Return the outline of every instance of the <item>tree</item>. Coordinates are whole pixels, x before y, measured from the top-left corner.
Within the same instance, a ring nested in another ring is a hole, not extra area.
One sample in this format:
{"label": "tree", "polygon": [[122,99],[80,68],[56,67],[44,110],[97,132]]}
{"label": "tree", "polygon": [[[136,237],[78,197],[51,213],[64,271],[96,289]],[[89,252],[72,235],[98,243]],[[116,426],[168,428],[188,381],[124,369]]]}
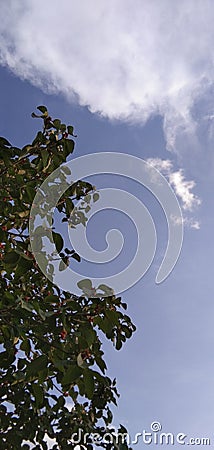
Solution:
{"label": "tree", "polygon": [[[93,448],[88,434],[97,433],[98,444],[103,448],[126,450],[128,446],[123,436],[118,438],[112,427],[113,418],[110,405],[115,404],[118,396],[115,379],[111,380],[106,374],[107,369],[102,350],[101,334],[110,339],[118,351],[135,329],[130,319],[120,308],[126,309],[126,305],[110,291],[111,295],[100,295],[94,288],[89,297],[83,281],[83,295],[78,297],[60,289],[51,282],[40,270],[33,254],[29,237],[29,218],[31,207],[35,194],[48,175],[68,159],[74,150],[73,127],[64,125],[59,119],[52,120],[45,106],[39,106],[40,115],[32,113],[32,117],[41,117],[43,121],[43,130],[38,132],[31,145],[26,145],[21,149],[11,145],[4,137],[0,138],[0,183],[1,187],[0,208],[0,268],[1,272],[0,323],[0,371],[1,375],[0,394],[0,437],[2,450],[35,449],[48,449],[45,437],[55,438],[57,444],[52,445],[52,449],[74,449],[76,444],[70,440],[81,430],[81,443],[83,444],[85,433],[88,433],[86,448]],[[63,222],[68,221],[77,201],[87,197],[87,206],[93,199],[94,187],[89,183],[78,180],[67,189],[57,204],[56,208]],[[64,248],[63,237],[54,231],[53,222],[50,227],[57,250],[63,262],[68,265],[72,263],[72,258],[80,259],[73,249]],[[120,433],[126,433],[125,428],[121,426]],[[86,219],[87,210],[82,213]]]}

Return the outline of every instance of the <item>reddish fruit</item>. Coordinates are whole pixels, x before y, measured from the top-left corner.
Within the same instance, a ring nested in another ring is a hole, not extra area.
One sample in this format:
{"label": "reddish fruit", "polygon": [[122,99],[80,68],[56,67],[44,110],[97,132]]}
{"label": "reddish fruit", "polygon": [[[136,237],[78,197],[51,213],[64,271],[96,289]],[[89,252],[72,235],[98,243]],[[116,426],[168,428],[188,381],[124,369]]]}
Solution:
{"label": "reddish fruit", "polygon": [[5,226],[3,226],[1,227],[2,231],[7,231],[7,227]]}
{"label": "reddish fruit", "polygon": [[85,351],[81,353],[82,358],[83,360],[87,359],[91,357],[91,351],[90,353],[89,349],[86,349]]}
{"label": "reddish fruit", "polygon": [[64,328],[60,334],[61,338],[61,339],[65,339],[67,335],[67,332]]}

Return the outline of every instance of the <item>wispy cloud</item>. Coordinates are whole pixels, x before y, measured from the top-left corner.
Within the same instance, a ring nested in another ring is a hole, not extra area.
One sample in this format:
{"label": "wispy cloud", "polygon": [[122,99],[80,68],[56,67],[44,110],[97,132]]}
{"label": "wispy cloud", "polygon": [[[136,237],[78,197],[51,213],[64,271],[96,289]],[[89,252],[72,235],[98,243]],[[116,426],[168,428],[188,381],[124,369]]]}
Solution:
{"label": "wispy cloud", "polygon": [[200,200],[192,191],[192,190],[195,186],[195,182],[191,180],[192,181],[186,181],[184,177],[182,169],[179,169],[178,171],[170,173],[169,176],[169,180],[170,184],[174,187],[176,194],[179,196],[182,201],[183,208],[188,211],[192,211],[194,207],[200,205],[201,201]]}
{"label": "wispy cloud", "polygon": [[[168,159],[164,160],[157,158],[150,158],[146,161],[151,164],[165,176],[170,184],[174,190],[178,198],[181,202],[181,206],[185,213],[192,213],[201,203],[200,198],[192,191],[195,186],[195,182],[192,180],[188,181],[185,177],[183,169],[175,170],[172,161]],[[189,218],[184,215],[184,223],[191,228],[198,229],[201,227],[199,221],[191,217]]]}
{"label": "wispy cloud", "polygon": [[214,7],[213,0],[182,0],[178,2],[149,0],[136,0],[133,7],[133,0],[109,0],[73,1],[61,0],[60,7],[58,0],[30,2],[26,0],[9,0],[1,3],[0,42],[0,63],[9,66],[15,73],[47,91],[62,92],[66,97],[77,101],[82,105],[87,105],[91,111],[100,113],[112,119],[116,118],[144,122],[151,114],[158,113],[163,115],[165,133],[169,149],[176,149],[178,136],[195,134],[197,126],[197,117],[192,115],[192,109],[196,101],[202,97],[209,98],[209,92],[214,80]]}

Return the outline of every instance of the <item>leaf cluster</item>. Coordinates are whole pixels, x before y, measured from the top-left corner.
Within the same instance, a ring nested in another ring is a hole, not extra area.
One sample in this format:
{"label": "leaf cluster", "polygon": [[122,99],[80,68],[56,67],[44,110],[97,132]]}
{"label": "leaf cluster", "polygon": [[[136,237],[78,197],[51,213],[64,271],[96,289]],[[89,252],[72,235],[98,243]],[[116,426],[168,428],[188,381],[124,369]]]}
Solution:
{"label": "leaf cluster", "polygon": [[[58,288],[40,271],[31,248],[29,237],[29,220],[32,201],[40,186],[50,174],[70,157],[74,149],[74,130],[71,125],[67,126],[58,119],[52,119],[44,105],[37,108],[42,114],[32,114],[33,117],[40,117],[43,121],[43,130],[38,132],[33,142],[20,149],[11,145],[4,137],[0,138],[0,183],[1,187],[0,202],[0,348],[0,446],[2,450],[35,449],[47,449],[46,436],[56,440],[51,449],[74,449],[76,444],[72,442],[71,436],[81,428],[85,433],[99,433],[100,439],[99,444],[102,448],[124,450],[129,448],[125,442],[116,442],[111,424],[113,419],[110,405],[117,403],[118,394],[115,380],[109,378],[102,348],[102,334],[111,341],[118,351],[136,329],[128,316],[121,311],[127,307],[108,286],[102,285],[95,289],[89,280],[82,280],[79,286],[82,291],[82,296],[78,297]],[[90,202],[98,200],[98,195],[90,183],[78,180],[62,195],[57,204],[57,209],[62,217],[62,221],[69,221],[76,201],[82,199],[81,209],[73,221],[72,226],[86,223]],[[54,224],[50,223],[50,227],[56,248],[63,264],[72,264],[72,257],[78,261],[81,257],[72,249],[64,248],[63,237],[54,231]],[[112,441],[108,444],[101,439],[107,431],[112,435]],[[93,444],[89,442],[86,448],[93,449]]]}

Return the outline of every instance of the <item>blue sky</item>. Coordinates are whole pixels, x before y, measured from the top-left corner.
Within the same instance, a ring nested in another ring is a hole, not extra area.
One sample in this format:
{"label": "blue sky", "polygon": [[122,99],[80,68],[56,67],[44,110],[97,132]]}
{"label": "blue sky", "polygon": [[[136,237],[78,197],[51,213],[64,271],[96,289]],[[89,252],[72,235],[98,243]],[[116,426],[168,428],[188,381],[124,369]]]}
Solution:
{"label": "blue sky", "polygon": [[[158,159],[158,167],[172,184],[182,207],[185,219],[184,243],[178,263],[166,281],[159,285],[154,284],[163,249],[167,243],[167,229],[161,208],[153,198],[134,184],[110,177],[97,176],[93,180],[97,187],[114,186],[127,189],[143,201],[149,209],[157,228],[158,246],[154,261],[148,272],[138,283],[122,295],[128,306],[128,312],[137,326],[137,332],[119,353],[108,344],[104,344],[110,375],[117,378],[121,397],[115,415],[115,423],[123,423],[132,435],[145,429],[150,431],[150,424],[157,419],[162,425],[163,431],[175,433],[182,432],[191,437],[209,437],[214,444],[213,418],[214,412],[214,362],[213,351],[214,333],[213,320],[214,316],[213,285],[213,161],[213,93],[214,81],[213,72],[214,5],[210,0],[194,2],[190,0],[178,2],[136,1],[134,12],[130,0],[111,2],[93,0],[94,6],[89,8],[87,3],[62,1],[56,22],[56,1],[39,2],[9,1],[3,5],[3,19],[0,25],[0,83],[1,89],[0,134],[6,137],[15,145],[21,146],[31,141],[40,124],[29,116],[38,104],[47,105],[51,115],[73,125],[78,136],[74,157],[89,153],[106,151],[127,153],[145,159]],[[102,249],[105,233],[110,226],[122,228],[126,244],[122,258],[105,270],[114,270],[131,257],[137,240],[130,220],[116,213],[110,216],[105,212],[89,225],[89,236],[96,249]],[[142,443],[133,448],[145,448]]]}

